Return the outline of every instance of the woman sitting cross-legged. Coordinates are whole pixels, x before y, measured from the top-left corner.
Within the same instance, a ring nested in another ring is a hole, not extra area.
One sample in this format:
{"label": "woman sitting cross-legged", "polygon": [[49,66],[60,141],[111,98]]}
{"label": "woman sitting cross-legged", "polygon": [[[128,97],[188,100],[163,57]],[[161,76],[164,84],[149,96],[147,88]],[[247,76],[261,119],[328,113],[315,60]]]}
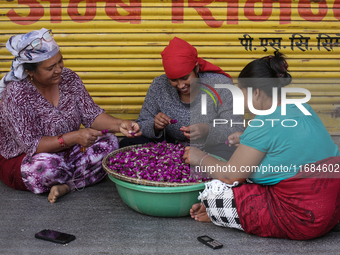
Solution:
{"label": "woman sitting cross-legged", "polygon": [[[198,221],[211,221],[217,225],[240,229],[247,233],[265,237],[272,237],[302,240],[315,238],[325,234],[333,228],[340,220],[340,160],[338,147],[334,142],[320,119],[312,108],[307,104],[301,104],[311,115],[306,115],[294,104],[286,104],[286,115],[282,114],[280,96],[278,96],[277,107],[273,112],[266,115],[257,115],[252,125],[248,125],[244,133],[236,133],[229,136],[230,143],[239,145],[228,162],[218,160],[214,157],[195,148],[187,147],[184,156],[185,162],[196,166],[197,171],[210,167],[211,176],[215,179],[206,184],[206,188],[200,195],[202,203],[195,204],[190,211],[191,217]],[[246,107],[262,111],[272,109],[274,95],[273,88],[280,90],[291,82],[291,77],[287,71],[288,65],[280,52],[275,52],[275,56],[270,56],[255,60],[248,64],[241,72],[239,76],[239,86],[243,93]],[[251,103],[253,107],[248,106],[247,93],[251,93]],[[212,168],[226,170],[213,173]],[[284,121],[290,119],[290,124]]]}
{"label": "woman sitting cross-legged", "polygon": [[[36,194],[49,192],[48,199],[52,204],[61,196],[75,189],[79,189],[98,182],[106,175],[101,163],[104,156],[118,148],[118,138],[112,133],[121,132],[128,137],[141,136],[139,125],[135,122],[115,118],[106,113],[92,100],[79,76],[68,68],[64,68],[62,55],[49,30],[43,29],[11,37],[6,44],[7,49],[15,56],[12,65],[11,71],[4,76],[0,83],[1,102],[0,111],[0,180],[12,188],[22,190],[28,190]],[[80,129],[81,123],[86,128]]]}

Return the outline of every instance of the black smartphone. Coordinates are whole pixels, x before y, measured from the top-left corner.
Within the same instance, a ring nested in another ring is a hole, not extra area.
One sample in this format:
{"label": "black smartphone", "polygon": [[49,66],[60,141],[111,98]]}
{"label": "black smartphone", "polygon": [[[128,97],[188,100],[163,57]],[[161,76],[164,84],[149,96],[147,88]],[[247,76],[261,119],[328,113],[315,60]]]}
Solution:
{"label": "black smartphone", "polygon": [[223,244],[222,244],[208,236],[204,235],[206,236],[200,236],[197,238],[198,240],[199,241],[213,249],[218,249],[223,247]]}
{"label": "black smartphone", "polygon": [[35,234],[35,237],[41,239],[57,243],[64,244],[65,244],[74,240],[75,240],[75,236],[73,235],[64,233],[57,231],[46,229]]}

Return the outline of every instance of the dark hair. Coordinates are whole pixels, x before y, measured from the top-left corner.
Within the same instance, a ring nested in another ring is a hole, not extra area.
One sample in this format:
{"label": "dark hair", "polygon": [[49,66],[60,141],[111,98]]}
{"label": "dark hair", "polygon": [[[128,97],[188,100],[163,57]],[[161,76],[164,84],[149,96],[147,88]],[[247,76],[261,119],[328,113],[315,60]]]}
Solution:
{"label": "dark hair", "polygon": [[[285,59],[283,54],[278,51],[274,51],[274,56],[270,55],[253,61],[247,64],[243,69],[239,75],[239,86],[244,88],[251,87],[254,89],[260,89],[264,91],[268,96],[272,97],[272,88],[277,86],[279,94],[281,92],[281,88],[290,84],[292,79],[291,75],[288,72],[288,65]],[[253,78],[251,79],[243,79],[245,78]]]}
{"label": "dark hair", "polygon": [[32,72],[36,72],[36,71],[38,67],[42,62],[37,62],[39,63],[23,63],[23,67],[25,71],[26,70]]}

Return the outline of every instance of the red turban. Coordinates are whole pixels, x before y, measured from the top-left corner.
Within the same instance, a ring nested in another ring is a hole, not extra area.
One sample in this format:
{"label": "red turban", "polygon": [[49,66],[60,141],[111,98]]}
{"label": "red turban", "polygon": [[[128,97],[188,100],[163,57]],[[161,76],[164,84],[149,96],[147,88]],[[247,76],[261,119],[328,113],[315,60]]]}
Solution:
{"label": "red turban", "polygon": [[169,42],[169,44],[161,53],[163,64],[164,69],[166,74],[169,79],[177,79],[187,75],[193,70],[197,62],[199,63],[199,72],[211,72],[220,73],[232,79],[230,75],[226,73],[220,68],[201,58],[198,58],[196,48],[191,45],[187,42],[179,38],[175,37]]}

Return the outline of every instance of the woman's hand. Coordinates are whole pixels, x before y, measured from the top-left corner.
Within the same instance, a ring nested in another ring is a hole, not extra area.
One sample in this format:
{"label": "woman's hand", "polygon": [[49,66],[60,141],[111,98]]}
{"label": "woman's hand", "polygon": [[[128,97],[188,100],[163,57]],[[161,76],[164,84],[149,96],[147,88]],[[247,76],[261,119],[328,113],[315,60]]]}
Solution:
{"label": "woman's hand", "polygon": [[123,120],[121,123],[120,128],[120,132],[124,134],[126,136],[130,138],[143,135],[142,134],[142,133],[139,126],[136,122],[127,120]]}
{"label": "woman's hand", "polygon": [[193,165],[199,165],[201,160],[206,154],[206,153],[194,147],[191,147],[189,146],[185,148],[185,152],[183,156],[185,163]]}
{"label": "woman's hand", "polygon": [[161,112],[157,114],[154,119],[154,125],[155,133],[157,133],[162,130],[168,125],[170,124],[171,118],[163,113]]}
{"label": "woman's hand", "polygon": [[209,125],[204,123],[198,123],[185,127],[184,126],[180,129],[186,137],[190,140],[195,140],[208,137],[209,131]]}
{"label": "woman's hand", "polygon": [[240,143],[240,139],[239,137],[244,133],[242,132],[238,132],[240,131],[236,132],[232,134],[229,136],[228,137],[228,143],[230,148],[233,145],[237,147],[238,147]]}
{"label": "woman's hand", "polygon": [[[81,129],[77,131],[77,136],[76,140],[78,144],[82,145],[84,147],[89,147],[93,145],[97,139],[98,137],[103,135],[102,132],[91,128],[84,128],[86,129]],[[66,141],[65,141],[66,143],[68,142]]]}

